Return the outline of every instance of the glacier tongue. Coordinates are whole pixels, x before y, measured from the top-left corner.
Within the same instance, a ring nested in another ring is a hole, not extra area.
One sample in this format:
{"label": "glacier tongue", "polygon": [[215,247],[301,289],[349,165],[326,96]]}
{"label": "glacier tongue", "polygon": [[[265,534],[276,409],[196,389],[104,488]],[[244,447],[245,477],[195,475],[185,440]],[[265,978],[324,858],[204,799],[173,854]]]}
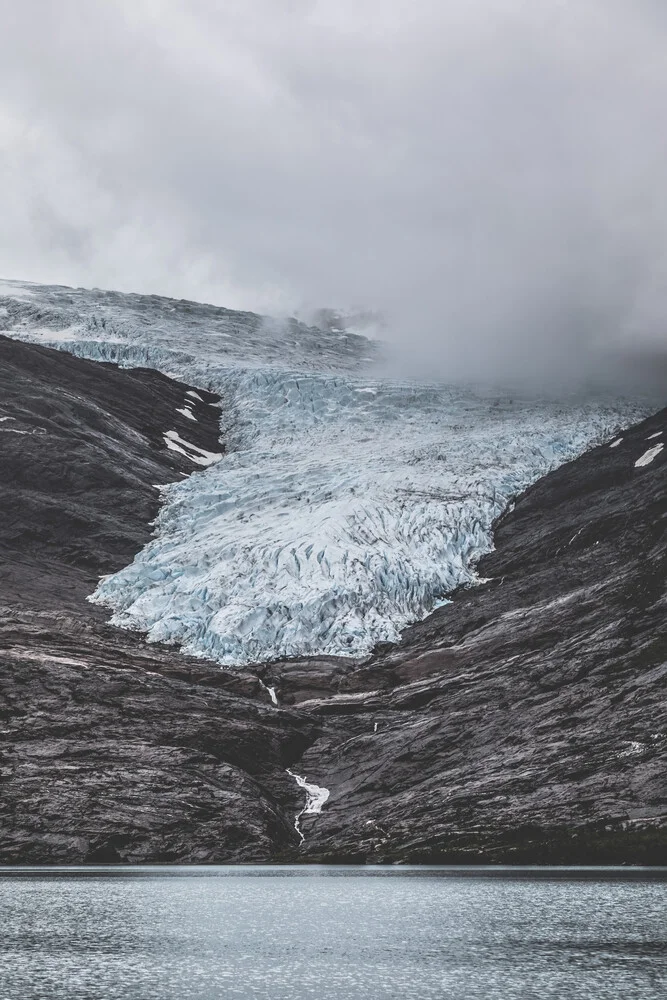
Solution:
{"label": "glacier tongue", "polygon": [[[232,665],[305,655],[364,655],[380,640],[396,640],[406,624],[424,617],[455,585],[475,581],[475,562],[492,547],[491,524],[511,497],[551,469],[583,452],[641,414],[632,403],[563,403],[493,397],[470,389],[400,383],[349,374],[366,348],[362,339],[339,342],[339,373],[334,372],[337,347],[330,334],[321,334],[327,371],[293,370],[298,343],[290,341],[283,362],[263,363],[259,317],[243,323],[223,309],[217,320],[205,306],[198,321],[194,304],[185,318],[171,317],[165,300],[116,295],[101,306],[93,293],[75,293],[75,304],[61,302],[61,291],[27,286],[30,293],[15,302],[19,321],[4,324],[9,335],[50,343],[43,330],[44,314],[56,332],[67,329],[67,340],[53,336],[53,345],[90,357],[152,366],[222,393],[222,435],[228,451],[220,460],[165,489],[155,537],[126,568],[102,580],[91,599],[112,609],[114,624],[147,632],[151,640],[179,643],[186,651]],[[298,335],[308,341],[307,361],[314,367],[318,332],[305,327]],[[147,328],[134,328],[127,318],[140,313]],[[241,363],[245,345],[252,364]],[[269,345],[278,343],[270,330]]]}
{"label": "glacier tongue", "polygon": [[501,403],[449,388],[375,383],[373,395],[350,379],[235,371],[218,374],[235,449],[216,465],[168,489],[154,539],[127,568],[101,582],[93,599],[114,609],[114,624],[148,631],[150,639],[182,643],[188,652],[210,656],[227,665],[314,654],[363,655],[380,640],[396,640],[407,623],[422,618],[449,589],[475,579],[475,561],[491,548],[491,524],[511,496],[549,470],[607,436],[618,425],[618,414],[594,407]]}

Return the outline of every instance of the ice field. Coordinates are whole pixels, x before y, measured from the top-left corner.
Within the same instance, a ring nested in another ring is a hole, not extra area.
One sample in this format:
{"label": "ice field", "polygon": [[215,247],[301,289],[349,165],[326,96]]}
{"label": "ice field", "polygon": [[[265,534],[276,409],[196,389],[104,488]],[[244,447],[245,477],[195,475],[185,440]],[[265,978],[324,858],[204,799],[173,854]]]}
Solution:
{"label": "ice field", "polygon": [[121,571],[102,580],[91,599],[112,609],[112,622],[230,666],[310,655],[364,656],[380,641],[396,640],[406,625],[424,617],[455,585],[475,582],[477,559],[492,548],[491,523],[516,494],[553,468],[608,439],[649,410],[630,400],[541,400],[468,387],[419,384],[379,378],[377,346],[363,337],[168,299],[13,283],[0,283],[0,333],[62,349],[85,357],[151,367],[222,394],[221,457],[196,451],[165,426],[165,446],[181,449],[193,459],[193,475],[161,489],[163,501],[153,540]]}

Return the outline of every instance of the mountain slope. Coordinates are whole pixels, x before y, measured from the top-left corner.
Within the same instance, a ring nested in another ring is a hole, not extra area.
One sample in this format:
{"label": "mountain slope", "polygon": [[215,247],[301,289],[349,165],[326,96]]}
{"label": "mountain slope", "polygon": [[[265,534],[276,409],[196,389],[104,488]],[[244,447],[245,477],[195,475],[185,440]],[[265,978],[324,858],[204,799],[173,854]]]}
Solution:
{"label": "mountain slope", "polygon": [[549,474],[525,494],[495,525],[496,550],[481,561],[479,573],[490,581],[477,589],[458,591],[453,603],[407,631],[398,645],[338,682],[338,690],[355,692],[307,708],[321,713],[336,730],[311,747],[302,765],[332,792],[326,809],[307,834],[308,854],[361,851],[365,857],[418,860],[628,861],[667,859],[667,628],[666,623],[667,531],[667,412],[663,411],[612,442]]}
{"label": "mountain slope", "polygon": [[[495,524],[495,549],[479,566],[488,584],[455,592],[452,601],[364,660],[307,658],[265,664],[254,671],[226,671],[105,624],[105,613],[85,600],[100,573],[111,572],[148,541],[159,497],[154,488],[200,467],[164,440],[169,427],[202,453],[220,451],[214,398],[154,372],[124,370],[1,339],[0,358],[4,420],[0,430],[2,576],[0,580],[0,859],[4,862],[322,860],[662,862],[667,855],[667,637],[664,626],[666,490],[667,410],[542,478]],[[292,773],[330,791],[321,812],[301,815],[302,843],[293,823],[306,798]],[[176,413],[193,390],[203,399],[190,398],[197,421]]]}
{"label": "mountain slope", "polygon": [[[101,574],[119,569],[149,540],[160,497],[153,484],[166,484],[198,469],[197,462],[168,447],[164,432],[174,428],[190,447],[194,459],[221,451],[218,438],[219,405],[215,396],[147,370],[126,371],[0,337],[0,787],[0,861],[69,862],[96,860],[211,860],[223,854],[227,858],[264,858],[277,847],[299,842],[292,824],[299,799],[281,761],[291,762],[313,726],[286,713],[275,714],[266,695],[255,703],[225,691],[229,680],[215,668],[207,668],[168,649],[148,646],[141,636],[106,626],[106,613],[86,601]],[[260,691],[257,679],[234,677],[236,690]],[[274,784],[287,807],[276,806]]]}
{"label": "mountain slope", "polygon": [[4,601],[49,604],[50,600],[79,602],[93,590],[100,576],[126,565],[151,536],[149,524],[159,512],[160,500],[159,485],[178,480],[198,467],[195,462],[167,446],[164,433],[174,430],[202,451],[220,452],[218,441],[219,397],[202,391],[193,397],[191,388],[148,370],[135,369],[120,373],[114,365],[90,365],[66,354],[0,337],[0,502],[4,515],[0,525],[0,587]]}

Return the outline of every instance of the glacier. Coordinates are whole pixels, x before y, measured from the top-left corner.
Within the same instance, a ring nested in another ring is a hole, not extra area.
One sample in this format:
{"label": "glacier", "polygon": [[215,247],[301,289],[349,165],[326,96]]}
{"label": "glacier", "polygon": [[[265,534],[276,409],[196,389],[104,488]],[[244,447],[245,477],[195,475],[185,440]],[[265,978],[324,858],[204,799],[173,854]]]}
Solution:
{"label": "glacier", "polygon": [[396,641],[407,625],[423,618],[457,585],[475,583],[478,558],[492,549],[492,523],[514,496],[552,469],[615,435],[649,411],[646,402],[626,399],[540,399],[481,387],[419,383],[380,376],[381,347],[360,335],[308,327],[294,320],[271,320],[251,314],[156,297],[0,282],[0,333],[96,359],[152,368],[221,394],[221,453],[200,454],[165,426],[165,446],[180,449],[197,467],[186,480],[159,488],[162,503],[153,538],[128,567],[102,579],[90,599],[111,609],[114,625],[144,631],[150,640],[176,644],[187,652],[233,666],[315,655],[363,657],[380,641]]}

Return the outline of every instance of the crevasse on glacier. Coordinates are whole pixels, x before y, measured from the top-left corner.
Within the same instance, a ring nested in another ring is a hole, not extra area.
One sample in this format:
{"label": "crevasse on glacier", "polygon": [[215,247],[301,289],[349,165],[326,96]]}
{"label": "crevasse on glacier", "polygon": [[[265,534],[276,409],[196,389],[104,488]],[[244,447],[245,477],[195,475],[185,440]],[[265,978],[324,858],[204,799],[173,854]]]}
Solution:
{"label": "crevasse on glacier", "polygon": [[[340,372],[292,371],[262,363],[261,334],[254,325],[250,367],[242,364],[243,327],[236,331],[232,352],[225,339],[224,352],[189,315],[187,331],[177,319],[165,319],[165,305],[148,310],[148,330],[130,325],[124,311],[124,296],[116,296],[109,308],[113,321],[91,323],[90,312],[100,304],[78,300],[79,319],[69,314],[60,320],[68,337],[53,337],[31,322],[7,332],[91,357],[151,365],[222,394],[222,434],[228,451],[222,460],[165,489],[155,536],[128,567],[102,580],[91,599],[112,608],[114,624],[147,632],[150,640],[180,643],[186,651],[230,665],[316,654],[362,656],[380,640],[396,640],[405,625],[421,618],[456,585],[474,581],[476,560],[491,548],[491,524],[512,496],[554,467],[578,455],[639,415],[639,408],[629,403],[562,403],[497,397],[468,389],[355,378],[344,370],[355,366],[348,341],[340,351]],[[317,339],[319,332],[291,330],[286,359],[292,365],[301,339]],[[329,335],[325,353],[331,370],[336,346]],[[369,348],[356,337],[355,355]],[[59,315],[52,294],[49,302],[53,315]]]}

